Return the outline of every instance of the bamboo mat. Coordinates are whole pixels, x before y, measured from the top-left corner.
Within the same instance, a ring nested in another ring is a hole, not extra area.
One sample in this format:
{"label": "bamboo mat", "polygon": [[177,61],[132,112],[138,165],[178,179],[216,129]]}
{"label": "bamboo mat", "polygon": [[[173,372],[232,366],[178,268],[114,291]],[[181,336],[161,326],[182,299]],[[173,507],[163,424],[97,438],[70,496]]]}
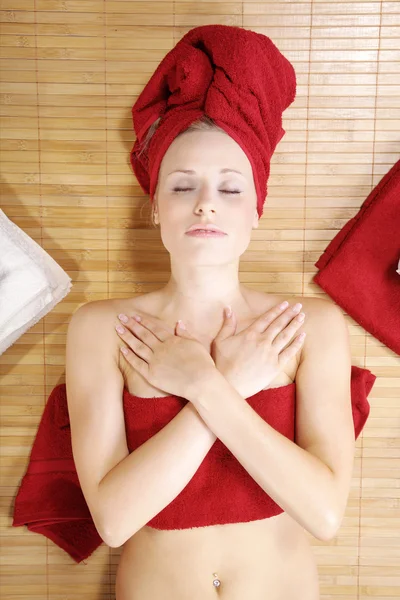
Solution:
{"label": "bamboo mat", "polygon": [[[266,292],[325,297],[324,291],[312,282],[316,261],[329,242],[356,212],[372,189],[398,158],[400,132],[400,5],[399,1],[307,2],[286,1],[250,2],[1,0],[1,114],[2,210],[49,253],[73,279],[74,287],[69,295],[0,357],[1,431],[1,530],[2,598],[9,600],[114,600],[115,573],[121,550],[102,546],[80,566],[49,540],[24,528],[11,528],[13,500],[25,469],[46,399],[54,386],[64,381],[66,329],[71,315],[80,304],[96,299],[133,296],[159,288],[168,280],[168,257],[157,232],[149,226],[149,204],[136,181],[128,161],[134,138],[130,108],[161,59],[188,30],[200,24],[218,23],[237,25],[268,35],[296,68],[298,84],[297,99],[284,114],[285,135],[272,159],[268,201],[260,224],[241,263],[241,281]],[[309,536],[318,562],[322,600],[379,600],[400,597],[400,404],[400,358],[345,314],[351,337],[353,364],[370,369],[379,378],[370,394],[371,413],[363,433],[357,441],[355,468],[346,515],[337,538],[323,543]]]}

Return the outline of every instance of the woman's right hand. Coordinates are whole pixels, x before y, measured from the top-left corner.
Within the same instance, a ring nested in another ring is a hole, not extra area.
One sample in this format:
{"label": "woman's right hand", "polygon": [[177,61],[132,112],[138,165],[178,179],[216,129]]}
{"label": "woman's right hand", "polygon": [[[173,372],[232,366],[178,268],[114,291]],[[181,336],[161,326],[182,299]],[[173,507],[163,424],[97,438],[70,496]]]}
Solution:
{"label": "woman's right hand", "polygon": [[259,317],[248,327],[239,333],[235,334],[237,322],[233,311],[230,319],[225,316],[223,326],[211,344],[211,355],[217,368],[244,398],[248,398],[268,386],[271,381],[280,373],[288,362],[301,349],[304,339],[297,337],[292,340],[293,336],[305,322],[298,320],[298,311],[294,312],[291,306],[282,309],[277,305]]}

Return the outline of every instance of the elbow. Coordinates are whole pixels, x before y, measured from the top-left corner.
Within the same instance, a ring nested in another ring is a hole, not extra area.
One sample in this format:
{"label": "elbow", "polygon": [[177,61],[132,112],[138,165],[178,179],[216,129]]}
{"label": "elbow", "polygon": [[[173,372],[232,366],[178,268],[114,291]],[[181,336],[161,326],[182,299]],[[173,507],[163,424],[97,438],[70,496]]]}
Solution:
{"label": "elbow", "polygon": [[92,519],[98,534],[105,544],[111,547],[116,548],[122,546],[123,542],[120,543],[115,534],[114,527],[109,525],[109,521],[107,519],[101,518],[97,515],[91,512]]}
{"label": "elbow", "polygon": [[108,530],[104,529],[102,529],[102,530],[98,532],[104,543],[108,546],[114,548],[119,547],[116,543],[115,539]]}
{"label": "elbow", "polygon": [[125,539],[115,531],[115,527],[104,526],[99,530],[99,534],[102,539],[107,546],[114,548],[118,548],[122,546],[126,541]]}
{"label": "elbow", "polygon": [[116,543],[114,536],[112,536],[109,530],[109,529],[102,527],[98,526],[95,522],[95,526],[98,534],[102,540],[107,546],[114,547],[120,547]]}
{"label": "elbow", "polygon": [[321,541],[328,542],[335,538],[337,535],[341,526],[342,517],[338,515],[336,511],[327,511],[323,520],[323,525],[319,529],[318,534],[315,536]]}
{"label": "elbow", "polygon": [[110,547],[115,548],[121,547],[125,542],[120,539],[118,539],[116,535],[113,535],[110,531],[110,530],[103,529],[101,533],[99,531],[99,534],[102,539],[104,543]]}
{"label": "elbow", "polygon": [[97,530],[104,543],[110,547],[114,548],[118,548],[124,545],[141,527],[137,521],[133,524],[127,520],[127,516],[124,512],[122,516],[118,516],[120,511],[116,511],[114,506],[111,502],[103,503],[101,512],[97,514],[97,518],[93,519]]}
{"label": "elbow", "polygon": [[104,543],[113,548],[118,548],[124,545],[124,544],[139,530],[135,528],[132,532],[122,534],[120,531],[118,532],[115,527],[102,527],[102,534],[99,533],[101,538],[103,539]]}
{"label": "elbow", "polygon": [[339,528],[326,527],[323,531],[319,532],[320,533],[316,536],[320,541],[327,542],[333,540],[336,536],[339,530]]}
{"label": "elbow", "polygon": [[107,545],[112,548],[118,548],[122,546],[124,542],[119,542],[110,536],[105,536],[105,539],[103,536],[103,540],[106,544]]}
{"label": "elbow", "polygon": [[116,526],[115,513],[109,505],[109,502],[105,507],[104,503],[101,510],[99,509],[96,514],[95,511],[91,511],[92,518],[99,535],[105,544],[113,548],[117,548],[123,545],[126,540],[121,541],[122,537],[117,529],[121,528]]}

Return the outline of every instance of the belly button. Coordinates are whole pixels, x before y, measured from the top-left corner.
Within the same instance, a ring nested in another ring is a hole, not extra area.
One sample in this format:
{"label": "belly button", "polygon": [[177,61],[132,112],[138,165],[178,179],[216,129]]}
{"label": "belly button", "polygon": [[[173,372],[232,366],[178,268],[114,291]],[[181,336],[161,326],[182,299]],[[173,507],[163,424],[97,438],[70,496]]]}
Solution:
{"label": "belly button", "polygon": [[213,583],[214,587],[218,588],[221,584],[220,580],[217,577],[217,573],[213,573],[213,577],[214,577]]}

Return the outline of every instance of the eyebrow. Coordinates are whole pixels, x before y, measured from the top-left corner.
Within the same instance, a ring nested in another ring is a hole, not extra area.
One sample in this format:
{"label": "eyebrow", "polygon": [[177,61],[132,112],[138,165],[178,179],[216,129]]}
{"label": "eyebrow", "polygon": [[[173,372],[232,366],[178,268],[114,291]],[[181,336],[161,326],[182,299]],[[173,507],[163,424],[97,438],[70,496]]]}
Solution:
{"label": "eyebrow", "polygon": [[[243,176],[245,175],[239,171],[234,169],[226,168],[225,168],[220,170],[220,174],[231,172],[237,173]],[[177,172],[181,172],[187,174],[195,174],[195,171],[186,169],[187,170],[182,169],[178,169],[176,170],[171,172],[166,176],[168,176],[173,173]]]}

